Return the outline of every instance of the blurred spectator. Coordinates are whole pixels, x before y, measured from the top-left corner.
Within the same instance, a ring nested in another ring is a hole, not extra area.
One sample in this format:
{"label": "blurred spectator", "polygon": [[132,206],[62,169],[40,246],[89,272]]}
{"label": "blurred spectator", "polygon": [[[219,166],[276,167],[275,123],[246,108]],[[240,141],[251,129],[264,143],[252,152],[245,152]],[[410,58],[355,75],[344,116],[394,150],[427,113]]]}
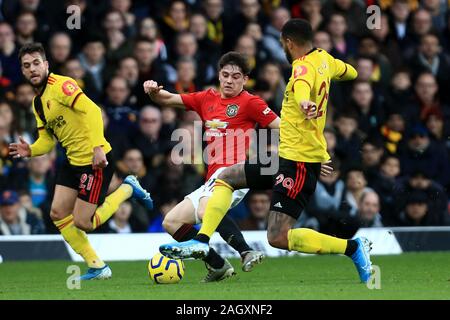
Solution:
{"label": "blurred spectator", "polygon": [[332,16],[333,13],[338,13],[342,15],[345,19],[348,26],[348,31],[354,35],[359,36],[363,34],[366,29],[366,18],[365,11],[363,7],[359,1],[347,0],[332,0],[330,1],[326,1],[323,8],[323,12],[326,19]]}
{"label": "blurred spectator", "polygon": [[272,12],[270,25],[269,23],[264,31],[263,45],[269,53],[271,58],[280,64],[285,66],[289,64],[286,58],[285,53],[282,46],[280,40],[281,30],[283,26],[290,18],[290,14],[288,10],[283,7],[279,7]]}
{"label": "blurred spectator", "polygon": [[444,29],[446,22],[446,11],[448,4],[445,4],[445,1],[437,0],[424,0],[423,3],[423,7],[431,14],[432,18],[432,22],[433,26],[435,29],[440,31]]}
{"label": "blurred spectator", "polygon": [[425,172],[431,179],[438,181],[441,185],[446,186],[449,182],[449,161],[447,153],[444,146],[434,141],[430,140],[429,133],[427,129],[421,125],[418,125],[412,128],[411,133],[406,146],[404,150],[400,150],[399,154],[401,162],[402,175],[408,175],[418,170]]}
{"label": "blurred spectator", "polygon": [[332,165],[334,169],[330,175],[326,176],[319,176],[319,181],[317,182],[316,189],[306,209],[308,215],[317,219],[320,226],[321,231],[325,232],[328,227],[327,225],[330,219],[338,220],[341,213],[340,208],[343,199],[345,188],[344,182],[340,179],[341,169],[340,161],[336,158],[332,158]]}
{"label": "blurred spectator", "polygon": [[325,127],[324,132],[324,136],[326,141],[327,147],[327,152],[332,160],[334,158],[336,157],[336,153],[335,151],[337,143],[336,131],[331,127]]}
{"label": "blurred spectator", "polygon": [[24,11],[19,14],[16,18],[15,29],[16,27],[16,41],[19,46],[23,46],[24,44],[36,42],[36,40],[34,36],[38,26],[36,19],[32,12],[28,11]]}
{"label": "blurred spectator", "polygon": [[198,45],[195,36],[191,33],[185,32],[179,34],[176,39],[176,53],[178,58],[188,58],[193,59],[196,63],[196,72],[198,79],[199,85],[204,86],[202,85],[210,84],[216,74],[215,69],[212,65],[209,58],[206,53],[200,52],[198,49]]}
{"label": "blurred spectator", "polygon": [[168,55],[167,48],[164,42],[159,33],[158,27],[154,19],[149,17],[142,19],[140,23],[139,34],[140,37],[150,40],[151,42],[156,41],[156,56],[158,60],[165,61],[168,59]]}
{"label": "blurred spectator", "polygon": [[116,163],[120,159],[121,159],[126,150],[128,150],[130,147],[129,135],[125,135],[120,131],[112,129],[109,125],[109,118],[105,110],[101,108],[102,117],[104,126],[104,133],[105,137],[110,144],[114,146],[112,156]]}
{"label": "blurred spectator", "polygon": [[117,76],[118,76],[126,80],[128,87],[130,90],[129,99],[129,103],[136,106],[139,110],[140,105],[136,104],[140,101],[144,100],[145,92],[143,94],[142,85],[139,81],[139,70],[137,61],[134,57],[128,56],[120,60],[119,65],[117,71]]}
{"label": "blurred spectator", "polygon": [[18,193],[19,197],[19,201],[20,205],[26,209],[29,212],[39,218],[43,218],[42,210],[41,209],[34,206],[33,205],[31,195],[26,191],[23,190]]}
{"label": "blurred spectator", "polygon": [[248,23],[244,31],[243,35],[247,35],[251,37],[255,40],[256,45],[259,58],[264,61],[268,59],[269,55],[269,54],[268,50],[264,47],[263,38],[264,40],[263,35],[261,27],[258,23],[254,22],[250,22],[252,23]]}
{"label": "blurred spectator", "polygon": [[131,12],[130,11],[132,3],[132,1],[130,0],[111,0],[111,6],[112,10],[114,10],[118,12],[124,17],[127,30],[126,31],[128,35],[133,35],[135,32],[134,27],[135,29],[135,23],[136,19],[135,15]]}
{"label": "blurred spectator", "polygon": [[[321,48],[328,52],[332,51],[332,44],[330,36],[330,34],[324,31],[318,31],[314,33],[313,44],[314,47]],[[315,1],[317,0],[312,0]]]}
{"label": "blurred spectator", "polygon": [[335,150],[337,155],[343,162],[356,161],[361,158],[359,152],[361,144],[361,135],[357,130],[358,120],[357,115],[353,112],[348,111],[338,114],[337,118],[335,122],[337,130],[337,136],[336,134],[337,141]]}
{"label": "blurred spectator", "polygon": [[2,71],[3,76],[10,80],[14,84],[18,84],[22,78],[20,64],[17,58],[19,48],[17,46],[15,40],[16,36],[11,25],[5,22],[0,22],[0,64]]}
{"label": "blurred spectator", "polygon": [[259,56],[257,51],[256,42],[251,36],[247,35],[243,35],[238,38],[236,45],[235,50],[236,51],[242,54],[247,58],[248,64],[251,70],[250,74],[248,76],[249,78],[245,86],[245,90],[251,90],[255,85],[260,66],[264,64],[263,57]]}
{"label": "blurred spectator", "polygon": [[417,191],[426,195],[427,210],[430,214],[430,217],[434,217],[435,221],[439,221],[439,224],[443,224],[447,222],[450,215],[446,214],[448,199],[443,187],[435,181],[431,180],[427,173],[422,170],[416,170],[407,178],[402,180],[395,189],[395,203],[396,205],[395,212],[397,220],[394,220],[396,224],[401,223],[401,216],[398,215],[407,205],[409,195]]}
{"label": "blurred spectator", "polygon": [[344,60],[348,60],[350,58],[355,56],[357,52],[357,41],[351,34],[347,33],[347,23],[345,18],[342,14],[338,13],[332,13],[329,18],[327,25],[327,30],[331,37],[333,47],[330,53],[336,58]]}
{"label": "blurred spectator", "polygon": [[20,205],[18,193],[11,190],[4,190],[0,196],[0,235],[21,235],[40,234],[45,233],[45,228],[42,220],[38,217],[28,212],[25,208]]}
{"label": "blurred spectator", "polygon": [[380,131],[381,135],[384,140],[384,147],[388,152],[392,154],[396,154],[403,140],[404,135],[405,131],[405,120],[401,113],[399,113],[394,110],[390,112],[384,125],[381,126]]}
{"label": "blurred spectator", "polygon": [[[215,44],[221,47],[224,39],[224,28],[226,24],[223,14],[224,10],[223,0],[203,0],[203,9],[205,13],[207,21],[206,30],[207,38]],[[198,31],[199,18],[197,14],[197,18],[193,20],[191,16],[191,29],[193,27],[192,24],[197,23],[197,26],[193,28]],[[204,37],[199,37],[195,36],[199,39]]]}
{"label": "blurred spectator", "polygon": [[369,185],[377,178],[381,159],[384,153],[383,142],[377,137],[369,137],[363,141],[361,151],[362,166]]}
{"label": "blurred spectator", "polygon": [[177,72],[178,78],[174,85],[175,91],[180,94],[188,93],[192,93],[200,90],[195,80],[196,78],[196,65],[195,61],[191,58],[183,57],[179,59],[176,65]]}
{"label": "blurred spectator", "polygon": [[24,82],[17,85],[16,87],[14,101],[14,117],[16,121],[19,128],[26,128],[28,131],[32,128],[36,128],[36,122],[35,117],[32,110],[32,103],[35,93],[33,87],[29,84]]}
{"label": "blurred spectator", "polygon": [[11,143],[19,140],[19,136],[22,136],[27,142],[31,143],[32,139],[31,135],[27,132],[22,129],[19,125],[20,124],[17,120],[16,122],[13,111],[12,106],[9,102],[4,101],[0,101],[0,118],[4,119],[4,124],[5,128],[10,135],[4,136],[6,142]]}
{"label": "blurred spectator", "polygon": [[170,46],[173,44],[166,42],[172,39],[180,33],[188,30],[189,24],[189,19],[188,10],[187,6],[184,1],[180,0],[171,1],[164,14],[159,22],[161,34],[166,43]]}
{"label": "blurred spectator", "polygon": [[358,115],[358,128],[367,135],[374,132],[378,132],[378,130],[382,123],[384,119],[384,115],[381,106],[378,101],[375,97],[371,86],[369,82],[361,80],[354,82],[351,95],[351,100],[350,104],[353,109]]}
{"label": "blurred spectator", "polygon": [[442,112],[438,109],[431,109],[427,114],[425,118],[425,124],[430,134],[432,139],[437,142],[446,146],[448,152],[450,150],[450,145],[449,132],[448,123],[444,123],[444,118]]}
{"label": "blurred spectator", "polygon": [[[191,16],[190,21],[190,27],[189,31],[194,35],[197,41],[199,50],[200,52],[207,53],[211,61],[215,65],[219,59],[221,50],[220,44],[211,39],[215,39],[220,36],[215,33],[220,31],[215,29],[215,26],[211,27],[211,21],[207,21],[204,15],[197,13]],[[214,1],[222,1],[220,0],[211,0]],[[220,24],[216,27],[219,28]]]}
{"label": "blurred spectator", "polygon": [[64,64],[68,60],[71,53],[72,44],[71,39],[65,32],[57,32],[50,37],[49,44],[49,54],[48,58],[50,67],[52,72],[59,74],[61,75]]}
{"label": "blurred spectator", "polygon": [[391,65],[387,57],[382,53],[380,51],[379,43],[375,37],[371,35],[368,35],[361,37],[359,41],[358,52],[359,55],[370,57],[375,61],[373,73],[371,79],[375,82],[380,84],[384,88],[388,88],[389,84],[392,74]]}
{"label": "blurred spectator", "polygon": [[93,36],[87,40],[83,47],[82,52],[78,57],[83,67],[86,71],[92,78],[96,91],[95,96],[100,97],[102,92],[105,80],[108,78],[107,72],[107,68],[105,58],[105,46],[102,39],[97,36]]}
{"label": "blurred spectator", "polygon": [[443,214],[439,215],[435,215],[434,212],[430,212],[427,197],[425,193],[420,191],[415,191],[408,195],[406,202],[406,206],[403,212],[400,213],[401,226],[435,226],[444,225],[443,220]]}
{"label": "blurred spectator", "polygon": [[402,52],[399,45],[391,31],[392,30],[389,24],[388,17],[386,14],[382,13],[380,17],[380,28],[374,28],[371,32],[372,34],[377,40],[380,47],[380,52],[386,56],[391,64],[392,68],[396,69],[402,66],[403,62],[402,56]]}
{"label": "blurred spectator", "polygon": [[7,184],[7,179],[11,169],[12,165],[12,161],[9,155],[9,135],[7,123],[3,117],[0,117],[0,190],[4,189]]}
{"label": "blurred spectator", "polygon": [[407,23],[412,9],[409,5],[407,0],[393,0],[390,9],[391,21],[390,21],[394,35],[396,40],[403,49],[408,44]]}
{"label": "blurred spectator", "polygon": [[385,102],[385,109],[388,114],[397,114],[401,115],[404,120],[409,123],[413,123],[417,118],[418,112],[417,108],[411,107],[411,98],[413,95],[412,81],[409,72],[405,69],[400,69],[395,72],[392,78],[390,86],[388,89]]}
{"label": "blurred spectator", "polygon": [[131,54],[132,50],[132,43],[130,38],[127,38],[128,34],[126,26],[127,24],[125,17],[120,11],[115,10],[111,10],[106,13],[102,23],[104,33],[106,37],[106,57],[110,63],[116,64],[122,58]]}
{"label": "blurred spectator", "polygon": [[[139,73],[139,79],[138,81],[141,85],[145,80],[151,79],[167,86],[168,82],[169,74],[168,65],[164,63],[160,63],[157,59],[156,49],[157,45],[156,40],[152,41],[145,38],[140,38],[135,41],[133,55],[136,59],[138,63]],[[146,96],[144,100],[144,95],[138,97],[138,105],[142,106],[149,100]],[[139,91],[142,92],[143,90]]]}
{"label": "blurred spectator", "polygon": [[435,78],[432,74],[428,72],[424,72],[418,76],[415,86],[415,91],[416,95],[415,100],[410,103],[409,108],[413,109],[421,120],[424,120],[425,116],[430,110],[435,108],[439,109],[443,112],[445,117],[450,119],[450,109],[448,106],[441,104],[438,94],[439,88]]}
{"label": "blurred spectator", "polygon": [[270,205],[271,199],[267,191],[252,191],[248,196],[247,204],[249,211],[249,217],[243,220],[238,223],[240,229],[245,230],[267,230],[267,221],[270,210]]}
{"label": "blurred spectator", "polygon": [[[438,36],[434,34],[430,33],[422,36],[420,40],[420,45],[418,49],[418,53],[413,57],[410,63],[410,67],[414,72],[415,77],[424,72],[430,72],[435,78],[439,87],[445,88],[450,85],[450,62],[448,57],[441,52],[441,48]],[[445,89],[442,93],[443,98],[447,101],[449,96]]]}
{"label": "blurred spectator", "polygon": [[30,158],[28,162],[28,166],[27,175],[18,177],[10,182],[15,190],[24,190],[30,194],[33,207],[41,207],[43,210],[50,209],[50,207],[54,185],[54,177],[50,167],[52,165],[49,153],[44,155]]}
{"label": "blurred spectator", "polygon": [[160,136],[162,124],[161,113],[159,109],[153,106],[145,106],[140,112],[138,121],[139,129],[138,131],[131,140],[133,146],[141,151],[144,157],[144,162],[147,167],[156,167],[163,162],[163,156],[170,144],[169,137]]}
{"label": "blurred spectator", "polygon": [[109,118],[109,125],[112,130],[122,130],[126,134],[132,132],[135,128],[137,120],[137,112],[135,107],[128,102],[128,98],[130,93],[126,79],[118,76],[112,78],[107,87],[106,92],[106,99],[104,106]]}
{"label": "blurred spectator", "polygon": [[396,156],[390,155],[386,155],[381,159],[381,163],[379,173],[371,182],[369,186],[374,189],[380,198],[381,206],[381,213],[383,218],[383,222],[388,225],[395,225],[396,208],[395,197],[397,180],[400,174],[400,161]]}
{"label": "blurred spectator", "polygon": [[253,22],[257,22],[264,29],[266,25],[266,19],[263,13],[262,14],[261,6],[258,0],[239,0],[239,12],[230,20],[229,25],[225,28],[226,32],[224,40],[224,45],[223,52],[229,51],[236,46],[236,43],[239,36],[242,35],[248,23]]}
{"label": "blurred spectator", "polygon": [[272,62],[266,62],[262,67],[260,73],[260,79],[268,82],[272,98],[269,100],[265,100],[274,112],[275,111],[279,115],[281,111],[281,106],[283,101],[286,84],[283,77],[279,64]]}
{"label": "blurred spectator", "polygon": [[[324,18],[321,12],[322,6],[322,4],[320,0],[305,0],[300,3],[301,9],[302,17],[309,21],[312,27],[313,31],[317,32],[319,28],[322,24],[324,20]],[[323,47],[317,46],[321,48]],[[328,49],[322,48],[326,50]]]}
{"label": "blurred spectator", "polygon": [[358,166],[353,166],[348,169],[345,176],[345,188],[343,201],[341,205],[341,210],[348,212],[350,216],[355,216],[357,212],[358,208],[358,203],[360,202],[362,195],[366,192],[373,191],[371,188],[367,187],[367,180],[362,169]]}

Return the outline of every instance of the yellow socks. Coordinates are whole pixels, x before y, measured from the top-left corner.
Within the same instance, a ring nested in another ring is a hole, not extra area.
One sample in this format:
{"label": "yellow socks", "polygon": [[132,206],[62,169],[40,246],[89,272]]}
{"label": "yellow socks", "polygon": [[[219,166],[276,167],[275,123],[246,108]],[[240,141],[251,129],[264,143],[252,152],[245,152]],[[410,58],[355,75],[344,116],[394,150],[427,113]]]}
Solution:
{"label": "yellow socks", "polygon": [[325,254],[344,254],[347,246],[347,240],[342,239],[326,235],[318,232],[311,229],[301,228],[289,230],[288,235],[288,242],[289,250],[292,250],[304,253]]}
{"label": "yellow socks", "polygon": [[105,264],[97,255],[93,248],[91,246],[88,240],[87,236],[85,232],[75,227],[73,220],[73,215],[70,215],[65,218],[54,222],[54,223],[61,233],[63,237],[76,253],[80,254],[90,268],[102,268]]}
{"label": "yellow socks", "polygon": [[133,190],[131,186],[127,184],[122,184],[118,189],[105,198],[105,200],[102,205],[98,207],[92,219],[93,229],[97,228],[108,220],[118,209],[121,203],[125,201],[131,197]]}
{"label": "yellow socks", "polygon": [[210,238],[231,206],[232,198],[233,188],[225,182],[219,179],[216,179],[213,193],[209,200],[208,200],[203,219],[201,228],[198,234],[202,234],[206,235]]}

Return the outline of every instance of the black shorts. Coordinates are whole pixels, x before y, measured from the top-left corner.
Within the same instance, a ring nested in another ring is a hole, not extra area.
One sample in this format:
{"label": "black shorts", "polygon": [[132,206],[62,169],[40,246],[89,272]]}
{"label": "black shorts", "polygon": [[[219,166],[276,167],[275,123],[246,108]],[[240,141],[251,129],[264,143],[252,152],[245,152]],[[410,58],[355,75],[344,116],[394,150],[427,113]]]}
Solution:
{"label": "black shorts", "polygon": [[264,175],[261,173],[262,165],[245,163],[245,170],[247,185],[250,189],[262,190],[273,189],[271,204],[271,211],[275,211],[284,213],[298,220],[301,213],[307,204],[315,190],[321,167],[321,163],[309,163],[292,161],[279,157],[279,167],[278,172],[274,175]]}
{"label": "black shorts", "polygon": [[64,186],[78,191],[78,198],[93,204],[102,204],[105,198],[114,172],[114,164],[112,158],[112,151],[107,154],[108,167],[107,168],[94,170],[91,165],[83,166],[73,166],[66,160],[59,169],[56,180],[56,184]]}

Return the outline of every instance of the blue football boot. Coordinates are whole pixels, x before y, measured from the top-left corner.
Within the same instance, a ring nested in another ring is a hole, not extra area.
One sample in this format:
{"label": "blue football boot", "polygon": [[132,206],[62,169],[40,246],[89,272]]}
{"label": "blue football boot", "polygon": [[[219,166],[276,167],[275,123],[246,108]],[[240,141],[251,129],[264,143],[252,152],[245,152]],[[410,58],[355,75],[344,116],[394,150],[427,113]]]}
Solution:
{"label": "blue football boot", "polygon": [[110,279],[112,276],[112,271],[108,265],[106,265],[102,268],[89,268],[85,274],[81,276],[80,275],[80,280],[103,280]]}
{"label": "blue football boot", "polygon": [[137,179],[134,175],[129,175],[124,179],[123,183],[127,184],[131,186],[133,190],[133,192],[132,196],[141,202],[148,210],[152,210],[153,208],[153,201],[151,197],[149,192],[148,192],[143,188],[142,187]]}
{"label": "blue football boot", "polygon": [[351,258],[359,274],[361,282],[366,283],[368,282],[372,273],[372,264],[370,258],[370,253],[372,242],[366,238],[362,237],[354,239],[358,245],[357,250],[352,254]]}

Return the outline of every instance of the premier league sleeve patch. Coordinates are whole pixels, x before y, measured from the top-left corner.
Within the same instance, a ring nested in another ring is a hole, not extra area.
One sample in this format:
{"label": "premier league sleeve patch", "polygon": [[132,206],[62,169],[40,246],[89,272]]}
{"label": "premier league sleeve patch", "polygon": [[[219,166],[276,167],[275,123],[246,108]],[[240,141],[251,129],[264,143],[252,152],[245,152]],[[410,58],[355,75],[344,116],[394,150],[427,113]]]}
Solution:
{"label": "premier league sleeve patch", "polygon": [[229,106],[228,104],[226,111],[226,115],[231,118],[236,116],[238,112],[239,106],[235,104],[230,104]]}

